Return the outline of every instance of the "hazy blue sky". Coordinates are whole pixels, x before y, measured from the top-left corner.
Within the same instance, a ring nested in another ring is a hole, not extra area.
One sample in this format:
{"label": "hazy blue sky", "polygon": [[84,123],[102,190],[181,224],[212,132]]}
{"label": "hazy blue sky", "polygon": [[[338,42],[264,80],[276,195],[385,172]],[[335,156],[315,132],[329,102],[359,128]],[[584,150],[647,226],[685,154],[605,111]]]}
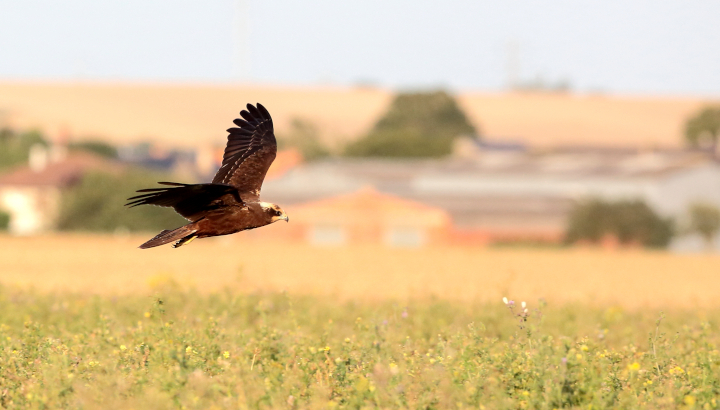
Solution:
{"label": "hazy blue sky", "polygon": [[456,89],[502,89],[513,71],[525,82],[540,76],[550,82],[568,80],[576,90],[630,93],[720,95],[720,1],[629,0],[507,1],[329,0],[277,1],[87,0],[0,0],[0,79],[89,79],[214,82],[245,81],[287,84],[373,84],[396,88],[446,86]]}

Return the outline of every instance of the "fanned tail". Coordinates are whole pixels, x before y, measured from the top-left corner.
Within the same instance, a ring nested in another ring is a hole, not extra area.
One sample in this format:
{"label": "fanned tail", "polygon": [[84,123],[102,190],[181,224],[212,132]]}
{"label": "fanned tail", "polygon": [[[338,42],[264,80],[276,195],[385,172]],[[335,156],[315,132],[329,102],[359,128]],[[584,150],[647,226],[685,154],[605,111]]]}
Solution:
{"label": "fanned tail", "polygon": [[156,236],[139,246],[140,249],[145,249],[154,247],[177,241],[177,242],[173,247],[178,247],[190,241],[196,237],[197,228],[193,228],[191,223],[173,230],[164,230]]}

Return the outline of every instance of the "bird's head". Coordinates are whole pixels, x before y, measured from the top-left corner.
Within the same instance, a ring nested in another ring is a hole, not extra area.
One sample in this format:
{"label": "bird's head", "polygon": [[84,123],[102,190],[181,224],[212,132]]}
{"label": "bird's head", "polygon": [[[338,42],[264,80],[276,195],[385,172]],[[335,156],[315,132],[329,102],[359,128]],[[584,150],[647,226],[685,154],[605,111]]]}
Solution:
{"label": "bird's head", "polygon": [[261,206],[264,212],[269,218],[270,222],[268,223],[273,223],[282,220],[289,222],[289,218],[283,209],[279,206],[275,204],[269,203],[261,202]]}

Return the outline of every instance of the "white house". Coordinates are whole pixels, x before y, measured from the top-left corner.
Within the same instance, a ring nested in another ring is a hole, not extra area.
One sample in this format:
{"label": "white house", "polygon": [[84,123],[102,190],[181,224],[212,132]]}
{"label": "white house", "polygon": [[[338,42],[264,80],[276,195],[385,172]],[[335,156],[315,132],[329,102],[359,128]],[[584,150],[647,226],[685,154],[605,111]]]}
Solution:
{"label": "white house", "polygon": [[80,153],[67,155],[62,151],[47,150],[40,146],[35,146],[31,151],[28,165],[18,167],[0,176],[0,208],[10,214],[10,222],[9,229],[10,233],[18,235],[29,235],[39,233],[53,229],[58,215],[62,190],[78,183],[86,172],[93,169],[107,169],[108,163],[104,159],[88,153]]}

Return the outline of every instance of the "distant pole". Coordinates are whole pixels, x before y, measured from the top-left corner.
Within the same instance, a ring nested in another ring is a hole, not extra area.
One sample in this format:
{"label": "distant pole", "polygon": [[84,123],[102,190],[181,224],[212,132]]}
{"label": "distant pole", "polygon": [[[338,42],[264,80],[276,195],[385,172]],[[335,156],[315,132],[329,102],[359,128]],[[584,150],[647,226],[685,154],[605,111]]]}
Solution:
{"label": "distant pole", "polygon": [[520,58],[519,44],[513,40],[508,42],[507,46],[506,75],[506,86],[508,90],[514,90],[518,88],[519,84]]}
{"label": "distant pole", "polygon": [[250,73],[249,49],[250,29],[249,7],[248,0],[236,0],[233,22],[234,49],[233,64],[233,76],[236,81],[243,82],[249,81]]}

